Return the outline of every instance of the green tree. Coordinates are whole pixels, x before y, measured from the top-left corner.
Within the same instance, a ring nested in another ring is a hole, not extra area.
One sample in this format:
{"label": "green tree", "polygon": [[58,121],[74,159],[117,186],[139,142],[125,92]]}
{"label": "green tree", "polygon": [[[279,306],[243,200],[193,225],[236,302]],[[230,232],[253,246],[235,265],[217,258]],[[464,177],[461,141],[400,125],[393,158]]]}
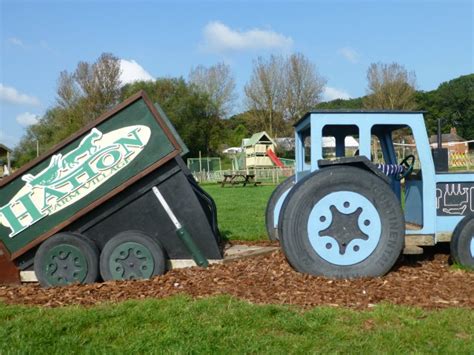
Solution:
{"label": "green tree", "polygon": [[167,115],[190,150],[190,156],[197,156],[199,151],[208,155],[218,153],[221,140],[221,135],[223,127],[223,123],[215,113],[209,111],[210,99],[208,95],[196,89],[190,85],[182,78],[167,78],[165,79],[159,79],[155,81],[137,82],[124,86],[122,90],[122,99],[125,99],[140,90],[144,90],[149,96],[152,101],[158,103]]}
{"label": "green tree", "polygon": [[443,132],[449,132],[450,127],[456,127],[459,135],[466,139],[474,139],[474,74],[470,74],[442,83],[436,90],[425,93],[420,93],[417,97],[419,108],[427,111],[426,116],[428,129],[431,134],[435,134],[437,127],[437,119],[441,117],[443,125]]}
{"label": "green tree", "polygon": [[326,102],[322,102],[316,105],[317,110],[318,109],[326,109],[330,110],[335,109],[352,109],[356,110],[365,108],[364,107],[363,102],[363,97],[359,98],[349,99],[337,99],[330,101]]}

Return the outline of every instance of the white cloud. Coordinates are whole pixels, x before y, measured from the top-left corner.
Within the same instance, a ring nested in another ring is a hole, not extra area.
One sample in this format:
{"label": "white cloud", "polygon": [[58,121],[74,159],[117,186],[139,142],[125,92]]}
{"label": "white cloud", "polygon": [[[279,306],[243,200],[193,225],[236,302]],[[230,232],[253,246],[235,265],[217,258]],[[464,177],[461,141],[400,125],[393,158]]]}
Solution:
{"label": "white cloud", "polygon": [[41,104],[38,98],[25,94],[18,92],[15,88],[3,85],[4,84],[0,83],[0,101],[20,105],[28,105],[37,106]]}
{"label": "white cloud", "polygon": [[220,53],[230,51],[239,51],[257,49],[285,49],[291,47],[293,43],[293,39],[270,30],[264,30],[256,28],[246,31],[233,30],[221,22],[215,21],[207,24],[203,31],[204,39],[201,48],[206,51]]}
{"label": "white cloud", "polygon": [[18,38],[14,37],[10,37],[12,38],[8,38],[8,42],[13,45],[16,46],[23,48],[27,48],[26,47],[22,40]]}
{"label": "white cloud", "polygon": [[349,47],[343,47],[338,50],[338,53],[341,55],[350,62],[353,63],[357,63],[359,59],[360,56],[358,52],[355,50]]}
{"label": "white cloud", "polygon": [[121,59],[120,64],[121,72],[120,79],[123,85],[137,81],[144,81],[155,80],[153,76],[146,71],[143,67],[134,60],[127,60]]}
{"label": "white cloud", "polygon": [[347,92],[346,91],[331,87],[327,86],[326,86],[324,90],[323,95],[325,101],[329,101],[337,99],[350,99],[351,95]]}
{"label": "white cloud", "polygon": [[16,120],[21,126],[26,127],[37,123],[39,119],[39,116],[31,113],[29,112],[25,112],[21,114],[19,114],[16,118]]}

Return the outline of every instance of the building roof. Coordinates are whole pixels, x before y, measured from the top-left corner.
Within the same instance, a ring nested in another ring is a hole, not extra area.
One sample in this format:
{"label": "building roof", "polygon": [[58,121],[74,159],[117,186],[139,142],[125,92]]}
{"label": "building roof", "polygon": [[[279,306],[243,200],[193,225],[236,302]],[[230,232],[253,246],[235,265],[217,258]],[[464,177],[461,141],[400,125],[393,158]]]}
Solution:
{"label": "building roof", "polygon": [[367,114],[365,113],[374,114],[382,113],[387,114],[415,114],[426,113],[426,111],[417,111],[395,110],[375,110],[353,109],[318,109],[320,110],[315,110],[309,111],[306,115],[314,113],[317,114],[327,114],[350,113],[356,113]]}
{"label": "building roof", "polygon": [[0,155],[6,154],[8,152],[12,152],[12,150],[6,146],[0,143]]}
{"label": "building roof", "polygon": [[269,142],[275,145],[275,143],[273,139],[264,131],[253,134],[250,138],[243,139],[242,144],[244,147],[253,146],[259,142]]}
{"label": "building roof", "polygon": [[[463,142],[466,140],[460,136],[456,133],[456,130],[450,130],[452,131],[448,134],[442,134],[442,141],[443,143],[448,142]],[[431,143],[436,143],[437,141],[437,135],[431,135],[429,141]]]}

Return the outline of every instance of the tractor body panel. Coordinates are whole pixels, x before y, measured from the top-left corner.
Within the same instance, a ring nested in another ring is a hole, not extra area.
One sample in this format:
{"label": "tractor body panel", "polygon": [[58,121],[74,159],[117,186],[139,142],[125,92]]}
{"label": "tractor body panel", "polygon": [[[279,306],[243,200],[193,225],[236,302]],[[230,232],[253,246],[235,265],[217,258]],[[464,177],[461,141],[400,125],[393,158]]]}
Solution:
{"label": "tractor body panel", "polygon": [[466,216],[474,213],[474,173],[437,173],[436,177],[436,235],[441,237],[444,241],[451,234],[461,220]]}

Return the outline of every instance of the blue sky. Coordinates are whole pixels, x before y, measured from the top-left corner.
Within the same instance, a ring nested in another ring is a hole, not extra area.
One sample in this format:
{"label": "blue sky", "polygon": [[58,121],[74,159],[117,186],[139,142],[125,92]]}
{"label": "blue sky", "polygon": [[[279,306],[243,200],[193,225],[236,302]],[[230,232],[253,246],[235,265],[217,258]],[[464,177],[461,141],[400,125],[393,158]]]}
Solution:
{"label": "blue sky", "polygon": [[256,57],[301,52],[317,65],[319,73],[327,79],[326,99],[341,97],[358,97],[365,93],[367,68],[371,62],[397,62],[416,73],[418,89],[433,90],[443,81],[474,72],[474,48],[473,1],[191,1],[18,1],[0,0],[0,143],[12,146],[18,142],[26,127],[54,103],[57,78],[61,70],[73,71],[79,61],[95,61],[102,52],[110,52],[124,60],[124,79],[187,76],[191,68],[200,64],[207,66],[223,61],[230,65],[236,80],[239,96],[237,110],[242,109],[243,87],[251,75],[252,62]]}

